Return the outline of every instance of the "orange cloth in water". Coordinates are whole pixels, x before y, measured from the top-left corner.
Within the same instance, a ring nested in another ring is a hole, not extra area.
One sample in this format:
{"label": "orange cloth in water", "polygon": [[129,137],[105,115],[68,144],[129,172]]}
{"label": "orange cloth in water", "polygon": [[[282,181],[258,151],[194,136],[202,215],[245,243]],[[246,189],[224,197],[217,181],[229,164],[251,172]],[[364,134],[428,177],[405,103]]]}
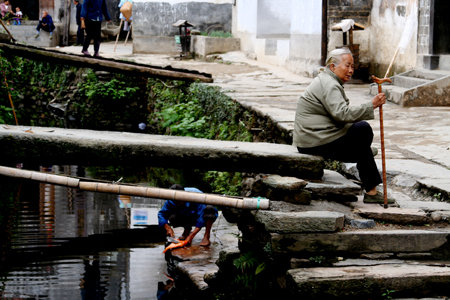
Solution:
{"label": "orange cloth in water", "polygon": [[163,252],[164,253],[168,250],[172,250],[172,249],[184,247],[188,242],[185,240],[175,244],[173,243],[167,247],[165,249]]}

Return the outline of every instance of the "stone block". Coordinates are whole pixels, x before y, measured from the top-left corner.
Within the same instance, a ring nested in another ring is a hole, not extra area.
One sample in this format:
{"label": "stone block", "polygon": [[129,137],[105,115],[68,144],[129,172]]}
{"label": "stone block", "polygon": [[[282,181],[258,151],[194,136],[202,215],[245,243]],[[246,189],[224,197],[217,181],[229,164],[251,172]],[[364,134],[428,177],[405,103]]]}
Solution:
{"label": "stone block", "polygon": [[389,209],[385,209],[381,206],[376,204],[367,204],[362,202],[358,202],[354,204],[354,208],[357,209],[358,213],[363,216],[367,218],[373,219],[379,221],[384,221],[389,223],[404,224],[424,224],[428,222],[428,218],[427,214],[423,211],[418,209],[413,209],[393,207],[389,207]]}
{"label": "stone block", "polygon": [[264,224],[266,230],[271,233],[281,233],[314,232],[334,232],[339,229],[342,229],[344,225],[344,214],[335,212],[323,211],[292,212],[291,212],[258,211],[255,215],[255,220],[260,223]]}
{"label": "stone block", "polygon": [[374,220],[365,220],[357,219],[355,220],[351,220],[350,223],[351,226],[354,227],[361,229],[363,229],[372,228],[376,226],[376,222],[375,224]]}
{"label": "stone block", "polygon": [[285,234],[271,233],[271,238],[272,248],[275,253],[286,253],[302,255],[313,255],[325,254],[340,255],[372,253],[384,253],[388,252],[399,253],[407,253],[428,252],[433,253],[434,257],[449,256],[449,247],[447,244],[447,239],[450,235],[450,231],[405,230],[377,231],[372,230],[368,231],[359,231],[332,233],[321,233],[309,234],[303,233]]}
{"label": "stone block", "polygon": [[447,290],[450,283],[450,268],[420,265],[393,264],[389,265],[366,266],[323,268],[305,268],[288,270],[287,275],[287,287],[293,296],[299,299],[364,299],[371,298],[375,295],[382,295],[387,289],[394,290],[397,295],[400,293],[413,296],[417,296],[419,291],[426,293],[431,291],[435,293],[442,289]]}
{"label": "stone block", "polygon": [[179,263],[176,268],[176,273],[179,279],[183,281],[181,285],[182,289],[186,289],[190,290],[191,295],[193,294],[204,299],[210,295],[211,291],[208,285],[204,279],[205,275],[215,274],[219,269],[213,262],[209,261],[185,261]]}
{"label": "stone block", "polygon": [[278,189],[290,191],[297,191],[303,189],[307,184],[307,182],[301,179],[300,179],[293,177],[284,177],[277,175],[269,175],[266,177],[262,177],[262,181],[265,185],[274,189]]}
{"label": "stone block", "polygon": [[436,222],[442,221],[446,221],[449,222],[450,220],[450,211],[436,211],[431,213],[431,219]]}
{"label": "stone block", "polygon": [[304,190],[311,192],[313,200],[317,200],[320,199],[338,202],[354,202],[358,200],[357,197],[361,192],[361,187],[353,182],[347,179],[343,176],[337,172],[328,170],[324,170],[324,175],[321,181],[307,181],[308,183]]}
{"label": "stone block", "polygon": [[284,177],[277,175],[267,175],[261,176],[261,173],[253,180],[250,178],[246,178],[242,185],[247,191],[246,195],[254,197],[264,197],[274,201],[283,201],[298,204],[309,205],[311,201],[311,194],[307,191],[302,190],[308,184],[304,180],[293,177]]}

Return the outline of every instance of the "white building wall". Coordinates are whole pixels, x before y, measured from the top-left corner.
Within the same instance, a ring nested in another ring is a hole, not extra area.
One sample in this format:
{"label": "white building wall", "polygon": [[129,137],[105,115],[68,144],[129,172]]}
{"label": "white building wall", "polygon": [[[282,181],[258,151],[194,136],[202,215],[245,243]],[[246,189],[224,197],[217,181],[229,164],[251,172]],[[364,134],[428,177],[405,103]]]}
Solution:
{"label": "white building wall", "polygon": [[233,28],[233,36],[241,39],[241,51],[255,52],[255,43],[257,32],[257,12],[258,0],[238,0],[233,10],[233,18],[237,20]]}
{"label": "white building wall", "polygon": [[[370,33],[370,39],[369,44],[370,52],[368,53],[369,59],[375,66],[375,73],[384,75],[393,57],[402,35],[403,30],[405,27],[408,14],[417,14],[418,8],[418,4],[417,0],[374,0],[371,16],[371,24],[368,29]],[[400,73],[415,68],[417,56],[417,24],[413,30],[412,37],[406,49],[405,53],[397,56],[393,70],[394,73]]]}
{"label": "white building wall", "polygon": [[298,0],[292,1],[291,18],[291,30],[289,58],[286,62],[286,67],[292,72],[306,76],[312,76],[315,69],[320,66],[321,56],[321,41],[322,19],[322,1]]}

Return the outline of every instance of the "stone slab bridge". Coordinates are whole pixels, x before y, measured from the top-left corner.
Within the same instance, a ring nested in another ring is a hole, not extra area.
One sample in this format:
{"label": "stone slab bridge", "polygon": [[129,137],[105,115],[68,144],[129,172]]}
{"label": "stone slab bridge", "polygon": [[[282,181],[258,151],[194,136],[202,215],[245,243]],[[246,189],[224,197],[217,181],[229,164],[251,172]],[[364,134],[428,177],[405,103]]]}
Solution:
{"label": "stone slab bridge", "polygon": [[173,136],[154,135],[133,133],[38,127],[2,125],[0,129],[0,146],[3,154],[0,159],[0,164],[10,166],[16,163],[63,164],[90,165],[96,166],[105,165],[125,165],[148,166],[180,169],[189,168],[220,171],[231,171],[274,174],[289,176],[305,179],[320,179],[323,175],[324,162],[321,157],[299,154],[294,146],[279,144],[223,141]]}

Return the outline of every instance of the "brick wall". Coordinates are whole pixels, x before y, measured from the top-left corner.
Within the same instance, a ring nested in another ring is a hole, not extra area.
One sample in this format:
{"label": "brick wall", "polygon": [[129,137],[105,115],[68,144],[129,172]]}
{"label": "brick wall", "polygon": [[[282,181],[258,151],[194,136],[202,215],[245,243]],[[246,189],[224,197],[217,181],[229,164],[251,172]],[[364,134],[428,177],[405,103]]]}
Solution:
{"label": "brick wall", "polygon": [[430,39],[430,18],[431,4],[431,0],[419,0],[419,7],[418,42],[418,54],[431,54],[431,51],[429,43]]}
{"label": "brick wall", "polygon": [[369,21],[369,17],[371,12],[372,6],[372,0],[328,0],[328,23],[330,27],[339,22],[343,19],[353,19],[354,21],[363,25],[367,25]]}

